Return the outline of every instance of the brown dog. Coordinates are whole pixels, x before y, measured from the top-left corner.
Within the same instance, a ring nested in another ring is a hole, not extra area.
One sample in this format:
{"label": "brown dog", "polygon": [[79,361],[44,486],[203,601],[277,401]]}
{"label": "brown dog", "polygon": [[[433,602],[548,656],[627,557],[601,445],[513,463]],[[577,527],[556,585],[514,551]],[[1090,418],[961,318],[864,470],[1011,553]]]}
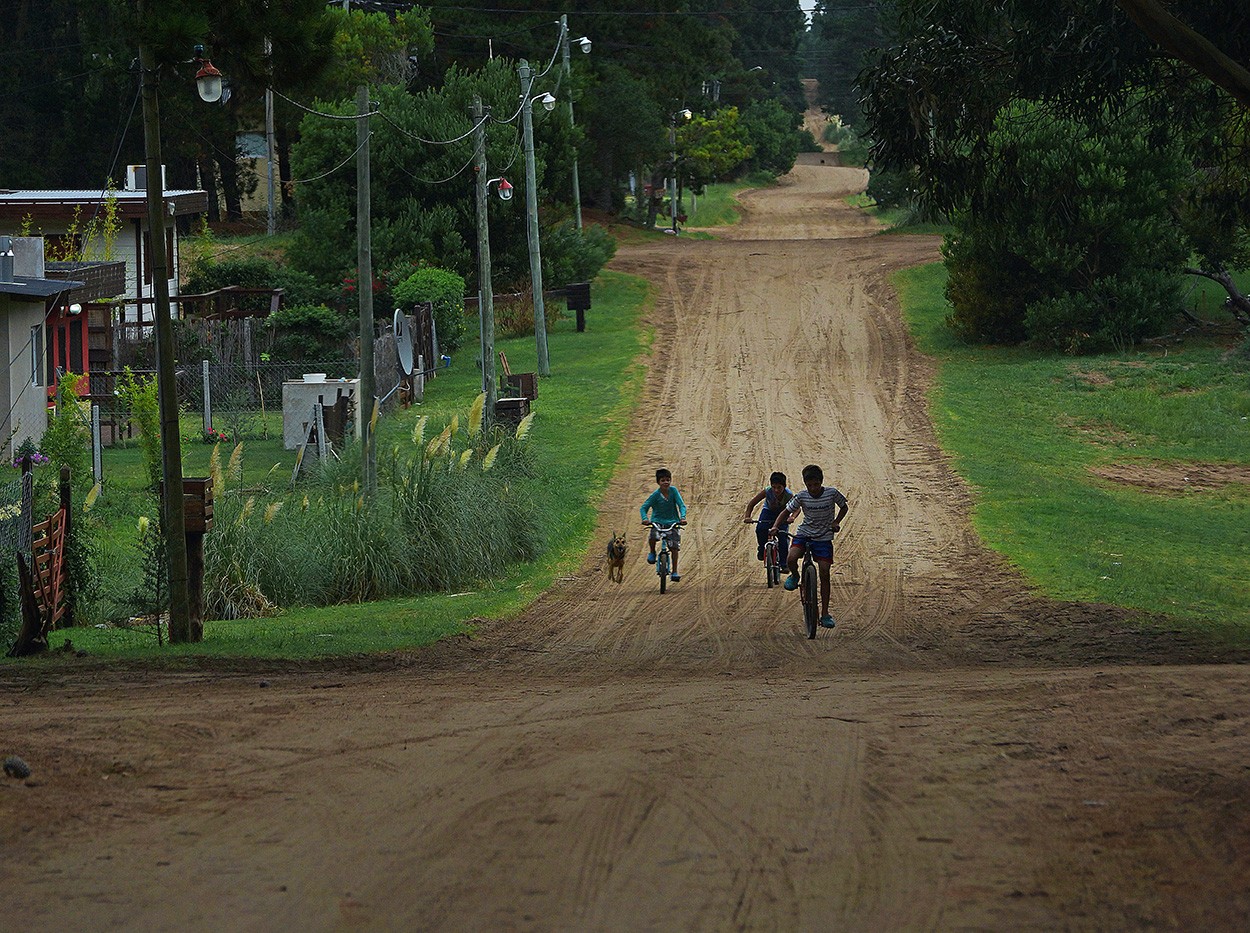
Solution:
{"label": "brown dog", "polygon": [[626,555],[626,545],[624,536],[614,533],[606,548],[609,579],[619,584],[623,582],[623,568]]}

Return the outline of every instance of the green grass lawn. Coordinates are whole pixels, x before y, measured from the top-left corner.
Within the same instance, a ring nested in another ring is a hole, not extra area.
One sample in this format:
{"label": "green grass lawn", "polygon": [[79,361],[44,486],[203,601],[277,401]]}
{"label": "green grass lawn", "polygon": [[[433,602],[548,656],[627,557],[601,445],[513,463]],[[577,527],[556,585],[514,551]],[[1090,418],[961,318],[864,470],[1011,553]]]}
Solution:
{"label": "green grass lawn", "polygon": [[[536,518],[550,546],[537,560],[515,565],[501,578],[467,592],[428,594],[364,604],[288,609],[275,618],[206,622],[202,644],[158,648],[152,628],[81,627],[53,633],[53,648],[69,637],[76,647],[97,654],[122,657],[201,655],[301,658],[420,647],[453,633],[470,631],[475,619],[503,617],[518,611],[582,559],[596,524],[596,505],[617,463],[625,430],[643,378],[640,356],[647,337],[638,330],[638,319],[649,298],[644,280],[606,271],[596,281],[585,333],[577,333],[572,314],[558,319],[548,338],[552,375],[541,382],[530,439],[539,467],[538,487],[549,496]],[[154,515],[155,502],[142,494],[143,464],[138,447],[108,449],[104,466],[107,487],[92,510],[103,527],[101,561],[106,584],[121,593],[141,580],[135,528],[138,514]],[[481,389],[475,342],[455,353],[452,366],[427,384],[425,402],[385,418],[378,424],[379,451],[407,442],[416,420],[427,413],[434,423],[467,409]],[[243,482],[258,498],[288,487],[295,454],[282,450],[279,422],[273,421],[270,439],[244,442]],[[498,339],[514,372],[533,371],[537,359],[534,338]],[[189,441],[183,443],[185,474],[207,475],[211,446]],[[183,436],[196,436],[200,421],[189,418]],[[222,445],[222,460],[230,456],[230,445]],[[103,599],[105,608],[124,605]]]}
{"label": "green grass lawn", "polygon": [[[941,442],[976,493],[974,523],[982,537],[1049,593],[1060,597],[1104,602],[1167,615],[1185,623],[1250,637],[1250,487],[1245,481],[1250,463],[1250,365],[1230,355],[1230,339],[1194,338],[1180,345],[1085,357],[1045,355],[1026,350],[966,346],[955,341],[942,323],[949,310],[943,295],[946,271],[940,263],[899,272],[896,279],[905,312],[921,350],[940,361],[940,372],[932,393],[932,411]],[[1187,471],[1197,478],[1202,465],[1241,471],[1242,481],[1206,488],[1183,482]],[[1195,291],[1192,303],[1211,305],[1214,299]],[[1116,481],[1115,476],[1138,477],[1140,482]]]}

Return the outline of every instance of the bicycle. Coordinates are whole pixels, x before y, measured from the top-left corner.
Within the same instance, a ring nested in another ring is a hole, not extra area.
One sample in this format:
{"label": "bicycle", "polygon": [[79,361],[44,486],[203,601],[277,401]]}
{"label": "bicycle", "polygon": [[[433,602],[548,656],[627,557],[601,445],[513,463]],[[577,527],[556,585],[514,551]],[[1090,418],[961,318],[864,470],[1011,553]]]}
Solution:
{"label": "bicycle", "polygon": [[818,573],[812,554],[813,549],[809,546],[804,549],[804,555],[800,571],[799,591],[804,613],[804,620],[808,638],[815,640],[820,616],[818,598]]}
{"label": "bicycle", "polygon": [[[788,547],[783,546],[788,542],[789,535],[779,530],[776,537],[769,536],[765,541],[764,550],[764,565],[767,587],[771,588],[781,584],[781,571],[785,564],[785,556],[788,552]],[[757,519],[744,519],[744,524],[757,524]]]}
{"label": "bicycle", "polygon": [[815,639],[818,630],[820,617],[818,569],[813,559],[813,549],[809,543],[805,548],[799,572],[799,595],[803,607],[805,628],[809,639]]}
{"label": "bicycle", "polygon": [[669,538],[676,527],[684,522],[664,524],[644,520],[643,525],[649,525],[655,530],[659,544],[656,553],[655,567],[659,580],[659,590],[661,594],[666,592],[668,579],[671,575],[671,554]]}

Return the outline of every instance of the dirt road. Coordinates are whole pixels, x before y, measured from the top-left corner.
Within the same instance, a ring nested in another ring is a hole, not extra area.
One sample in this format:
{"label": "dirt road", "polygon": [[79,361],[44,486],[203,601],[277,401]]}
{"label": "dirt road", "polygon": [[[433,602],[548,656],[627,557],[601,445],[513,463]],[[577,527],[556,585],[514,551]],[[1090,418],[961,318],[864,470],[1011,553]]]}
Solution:
{"label": "dirt road", "polygon": [[[864,177],[811,159],[774,188],[748,195],[745,223],[713,242],[677,238],[622,253],[614,264],[657,284],[650,376],[622,466],[603,503],[601,530],[628,529],[632,544],[623,585],[608,583],[596,546],[583,567],[519,619],[467,640],[367,668],[211,670],[186,675],[116,674],[90,665],[31,680],[7,671],[0,680],[0,753],[19,748],[37,769],[30,782],[0,782],[2,927],[12,929],[1090,929],[1244,929],[1250,919],[1250,763],[1247,759],[1247,666],[1227,663],[1175,632],[1146,632],[1111,608],[1047,602],[980,546],[968,524],[969,495],[936,448],[924,398],[931,367],[910,346],[886,277],[896,268],[937,256],[932,238],[873,237],[873,222],[841,201]],[[805,462],[818,461],[853,503],[838,549],[833,602],[839,628],[807,641],[794,595],[765,588],[742,506],[776,468],[796,477]],[[691,507],[679,582],[662,598],[644,558],[637,511],[657,464],[670,466]]]}

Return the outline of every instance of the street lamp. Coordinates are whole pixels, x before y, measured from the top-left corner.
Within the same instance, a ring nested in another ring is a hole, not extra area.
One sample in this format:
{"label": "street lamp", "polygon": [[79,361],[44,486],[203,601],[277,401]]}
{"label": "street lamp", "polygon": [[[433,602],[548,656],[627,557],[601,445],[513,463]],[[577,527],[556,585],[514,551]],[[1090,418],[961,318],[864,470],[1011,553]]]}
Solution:
{"label": "street lamp", "polygon": [[509,201],[513,196],[514,188],[503,176],[488,180],[487,185],[497,184],[497,193],[499,198],[503,201]]}
{"label": "street lamp", "polygon": [[669,181],[670,189],[670,206],[671,228],[673,234],[677,236],[678,230],[677,224],[678,204],[676,130],[679,116],[683,122],[691,119],[693,113],[688,109],[683,109],[672,114],[670,121],[670,144],[672,156],[672,168]]}
{"label": "street lamp", "polygon": [[198,92],[201,99],[208,103],[215,103],[221,100],[223,91],[222,75],[208,59],[196,59],[200,66],[195,78]]}
{"label": "street lamp", "polygon": [[[570,73],[569,50],[567,15],[562,15],[559,21],[560,29],[560,42],[562,53],[562,66],[564,82],[568,88],[567,101],[567,117],[570,130],[574,127],[574,122]],[[579,231],[583,229],[578,162],[575,149],[573,158],[571,177],[576,227]],[[592,42],[589,37],[584,36],[576,40],[584,54],[590,54]]]}
{"label": "street lamp", "polygon": [[[156,340],[157,378],[164,491],[162,526],[168,564],[170,602],[169,633],[171,642],[201,641],[202,637],[202,620],[193,618],[188,576],[178,400],[174,366],[175,354],[168,283],[165,233],[167,222],[163,191],[157,62],[151,46],[141,43],[139,49],[143,110],[147,203]],[[221,74],[203,59],[196,80],[200,96],[207,101],[221,99]],[[146,19],[148,0],[139,0],[137,10],[141,24]]]}

